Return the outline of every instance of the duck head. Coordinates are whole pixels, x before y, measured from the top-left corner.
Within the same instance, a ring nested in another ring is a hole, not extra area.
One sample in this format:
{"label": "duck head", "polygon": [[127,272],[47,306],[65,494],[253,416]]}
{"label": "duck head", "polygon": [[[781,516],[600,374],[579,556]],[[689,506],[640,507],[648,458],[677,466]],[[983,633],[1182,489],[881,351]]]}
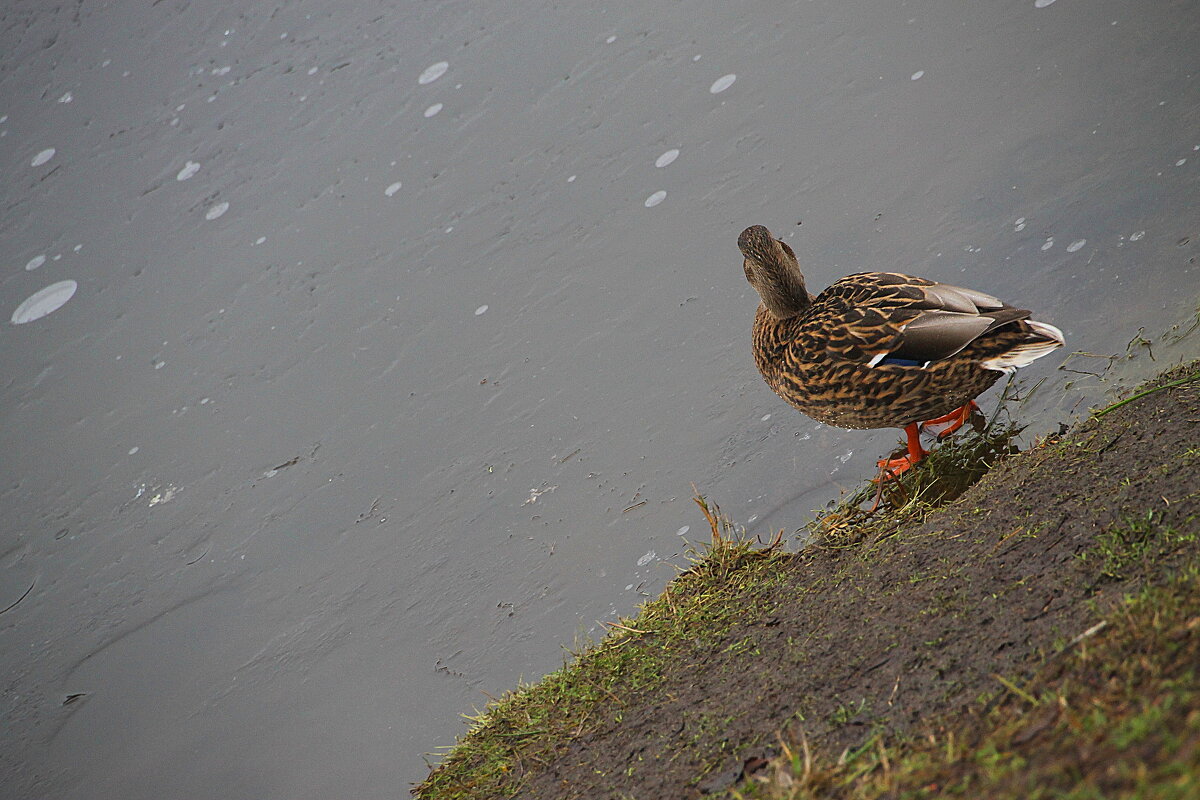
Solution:
{"label": "duck head", "polygon": [[804,280],[794,253],[787,244],[773,237],[767,229],[759,224],[745,229],[738,238],[738,245],[744,257],[744,269],[747,280],[758,293],[766,309],[776,318],[783,319],[799,315],[811,305],[812,299],[805,287]]}

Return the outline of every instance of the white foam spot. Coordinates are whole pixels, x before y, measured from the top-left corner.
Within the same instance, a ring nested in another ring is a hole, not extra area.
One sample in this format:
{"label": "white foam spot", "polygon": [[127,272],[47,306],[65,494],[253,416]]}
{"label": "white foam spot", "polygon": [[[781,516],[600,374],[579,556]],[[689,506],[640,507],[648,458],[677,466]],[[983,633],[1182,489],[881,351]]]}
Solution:
{"label": "white foam spot", "polygon": [[1134,233],[1129,236],[1129,241],[1138,241],[1144,238],[1146,231],[1142,230]]}
{"label": "white foam spot", "polygon": [[475,310],[474,315],[479,316],[487,312],[490,307],[486,304],[480,306]]}
{"label": "white foam spot", "polygon": [[134,446],[128,451],[128,455],[133,455],[140,451],[138,446]]}
{"label": "white foam spot", "polygon": [[180,170],[176,177],[177,181],[184,181],[189,179],[195,175],[199,170],[201,165],[199,163],[188,160],[185,164],[184,168]]}
{"label": "white foam spot", "polygon": [[919,70],[912,74],[910,80],[915,81],[920,79],[925,74],[924,70]]}
{"label": "white foam spot", "polygon": [[1026,227],[1026,218],[1022,217],[1015,220],[1014,225],[1014,231],[1018,232],[1022,230]]}
{"label": "white foam spot", "polygon": [[230,204],[228,201],[224,201],[216,205],[215,205],[208,210],[205,215],[205,219],[211,221],[220,217],[228,211]]}
{"label": "white foam spot", "polygon": [[254,245],[259,245],[263,244],[266,240],[266,236],[260,236],[255,240]]}
{"label": "white foam spot", "polygon": [[670,149],[662,154],[656,159],[655,166],[658,168],[662,168],[668,166],[676,160],[680,153],[679,149]]}
{"label": "white foam spot", "polygon": [[38,153],[33,159],[31,163],[31,166],[35,167],[43,165],[53,158],[56,152],[56,148],[48,148]]}
{"label": "white foam spot", "polygon": [[749,517],[746,521],[747,526],[756,522],[759,518],[759,514],[754,514]]}
{"label": "white foam spot", "polygon": [[655,551],[651,550],[642,556],[637,560],[637,567],[645,566],[655,559],[656,555],[657,555]]}
{"label": "white foam spot", "polygon": [[626,591],[632,590],[634,585],[631,583],[632,584],[628,584],[625,588]]}
{"label": "white foam spot", "polygon": [[216,68],[212,70],[212,74],[218,76],[223,76],[227,74],[231,71],[231,66],[225,66],[224,67]]}
{"label": "white foam spot", "polygon": [[720,93],[731,87],[736,80],[736,75],[731,73],[723,76],[716,80],[710,87],[710,93],[715,94]]}
{"label": "white foam spot", "polygon": [[433,64],[426,68],[420,75],[418,79],[419,84],[424,85],[431,83],[441,77],[447,72],[449,65],[447,61],[441,61]]}
{"label": "white foam spot", "polygon": [[568,177],[567,181],[568,183],[572,183],[576,180],[577,176],[576,175],[572,175]]}
{"label": "white foam spot", "polygon": [[610,44],[616,41],[617,37],[615,35],[611,35],[605,40],[606,44]]}
{"label": "white foam spot", "polygon": [[1086,239],[1082,239],[1071,242],[1072,243],[1066,247],[1067,252],[1072,253],[1076,252],[1086,245],[1087,241]]}
{"label": "white foam spot", "polygon": [[65,104],[73,101],[73,95],[70,91],[66,91],[56,102]]}
{"label": "white foam spot", "polygon": [[424,118],[431,118],[440,112],[444,107],[442,103],[437,103],[427,108],[424,112]]}
{"label": "white foam spot", "polygon": [[398,181],[391,184],[386,188],[384,193],[387,197],[391,197],[397,193],[402,187],[402,183]]}
{"label": "white foam spot", "polygon": [[683,525],[677,530],[676,534],[681,536],[686,534],[690,529],[690,525]]}
{"label": "white foam spot", "polygon": [[78,244],[73,247],[73,252],[77,253],[80,252],[83,246],[82,244]]}
{"label": "white foam spot", "polygon": [[318,71],[318,67],[314,67],[316,66],[310,68],[307,72],[307,74],[311,76],[312,75],[316,74]]}
{"label": "white foam spot", "polygon": [[692,58],[693,62],[697,62],[702,59],[702,55],[701,54],[697,54]]}
{"label": "white foam spot", "polygon": [[771,417],[772,416],[769,412],[768,414],[764,414],[760,419],[760,421],[768,421]]}
{"label": "white foam spot", "polygon": [[7,115],[0,116],[0,124],[6,123],[8,119],[8,115],[6,114]]}
{"label": "white foam spot", "polygon": [[664,190],[659,190],[650,195],[644,202],[645,207],[650,208],[658,205],[666,198],[667,194]]}
{"label": "white foam spot", "polygon": [[32,271],[43,265],[46,261],[46,256],[44,254],[33,257],[25,266],[25,271]]}
{"label": "white foam spot", "polygon": [[41,318],[57,310],[72,298],[78,287],[77,282],[73,280],[65,280],[50,285],[33,294],[19,305],[14,311],[11,317],[11,322],[15,325],[27,323]]}
{"label": "white foam spot", "polygon": [[1049,237],[1041,247],[1041,251],[1046,251],[1050,249],[1054,246],[1054,237]]}
{"label": "white foam spot", "polygon": [[1182,166],[1186,163],[1187,159],[1186,158],[1182,158],[1176,161],[1175,164],[1176,167]]}
{"label": "white foam spot", "polygon": [[1035,0],[1034,4],[1035,8],[1039,9],[1047,7],[1055,2],[1055,0]]}

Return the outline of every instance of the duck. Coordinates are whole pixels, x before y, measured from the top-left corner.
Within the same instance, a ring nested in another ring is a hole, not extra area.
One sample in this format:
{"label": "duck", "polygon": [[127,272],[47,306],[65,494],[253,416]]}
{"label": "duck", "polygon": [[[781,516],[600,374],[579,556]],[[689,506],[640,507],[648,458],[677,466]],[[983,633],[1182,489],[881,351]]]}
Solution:
{"label": "duck", "polygon": [[752,343],[756,366],[769,387],[790,405],[817,422],[848,429],[902,428],[906,434],[907,454],[877,462],[884,475],[899,476],[928,455],[920,441],[921,429],[943,425],[939,439],[956,431],[978,407],[974,399],[1000,379],[1065,345],[1064,333],[1052,324],[1031,319],[1032,312],[1011,305],[988,294],[897,272],[861,272],[838,279],[815,297],[808,291],[794,250],[760,224],[745,228],[738,238],[746,279],[760,297],[753,324]]}

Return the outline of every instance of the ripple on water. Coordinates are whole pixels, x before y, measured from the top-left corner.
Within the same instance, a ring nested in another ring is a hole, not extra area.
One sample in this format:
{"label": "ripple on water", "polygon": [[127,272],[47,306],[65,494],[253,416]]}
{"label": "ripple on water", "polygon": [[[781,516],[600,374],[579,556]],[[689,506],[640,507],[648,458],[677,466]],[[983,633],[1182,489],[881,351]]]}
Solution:
{"label": "ripple on water", "polygon": [[668,166],[676,160],[680,153],[679,149],[670,149],[663,153],[656,159],[655,166],[658,168],[662,168]]}
{"label": "ripple on water", "polygon": [[447,61],[441,61],[428,66],[420,75],[418,79],[419,84],[424,85],[434,82],[441,77],[447,72],[449,65]]}
{"label": "ripple on water", "polygon": [[721,93],[730,87],[736,80],[736,74],[729,73],[719,78],[710,86],[710,93],[715,94]]}
{"label": "ripple on water", "polygon": [[200,164],[189,160],[176,176],[177,181],[185,181],[196,175],[200,168]]}
{"label": "ripple on water", "polygon": [[66,280],[49,285],[32,295],[20,304],[14,311],[11,317],[11,322],[15,325],[27,323],[41,318],[59,309],[73,297],[78,287],[77,282],[73,280]]}

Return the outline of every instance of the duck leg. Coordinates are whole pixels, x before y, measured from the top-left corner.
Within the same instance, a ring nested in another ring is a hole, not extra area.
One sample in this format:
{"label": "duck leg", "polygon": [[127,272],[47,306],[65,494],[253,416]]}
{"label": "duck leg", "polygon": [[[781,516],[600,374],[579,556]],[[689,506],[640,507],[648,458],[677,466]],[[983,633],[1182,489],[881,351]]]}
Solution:
{"label": "duck leg", "polygon": [[904,428],[907,437],[908,455],[900,458],[879,460],[876,465],[885,473],[889,473],[894,477],[899,475],[906,471],[927,455],[920,443],[920,423],[912,423]]}
{"label": "duck leg", "polygon": [[949,413],[928,421],[923,422],[920,427],[924,428],[928,426],[951,423],[949,426],[937,433],[938,440],[943,439],[959,429],[969,418],[973,412],[978,410],[977,404],[972,400],[967,404]]}

